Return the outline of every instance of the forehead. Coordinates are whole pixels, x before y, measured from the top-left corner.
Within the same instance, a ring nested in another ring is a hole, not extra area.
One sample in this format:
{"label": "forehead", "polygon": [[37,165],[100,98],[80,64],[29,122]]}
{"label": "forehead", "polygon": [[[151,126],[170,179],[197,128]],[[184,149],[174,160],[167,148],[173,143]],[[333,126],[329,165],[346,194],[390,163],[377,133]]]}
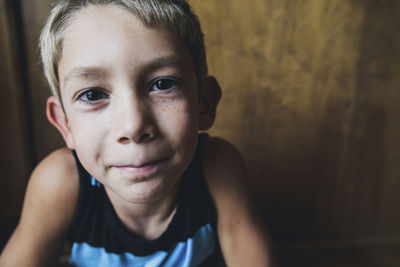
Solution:
{"label": "forehead", "polygon": [[61,88],[63,83],[62,79],[72,68],[81,67],[112,68],[133,69],[142,67],[149,62],[162,58],[169,58],[171,62],[187,65],[186,67],[193,67],[190,53],[178,36],[166,26],[162,26],[152,27],[144,25],[136,16],[128,11],[116,6],[108,5],[103,6],[97,5],[93,5],[76,12],[71,19],[65,31],[63,40],[61,57],[58,68]]}

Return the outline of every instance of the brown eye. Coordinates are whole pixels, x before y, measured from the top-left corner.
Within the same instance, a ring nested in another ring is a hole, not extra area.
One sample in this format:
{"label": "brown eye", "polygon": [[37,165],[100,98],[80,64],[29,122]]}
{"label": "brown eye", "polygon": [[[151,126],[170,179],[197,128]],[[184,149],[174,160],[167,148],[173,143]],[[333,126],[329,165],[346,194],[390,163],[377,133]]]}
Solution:
{"label": "brown eye", "polygon": [[86,90],[81,94],[80,94],[78,98],[79,100],[84,102],[91,103],[99,101],[99,100],[108,98],[108,94],[102,90],[100,89],[95,88],[91,88],[87,90]]}
{"label": "brown eye", "polygon": [[152,90],[159,91],[167,91],[173,89],[177,86],[178,82],[176,80],[169,78],[162,78],[164,79],[160,79],[154,82],[153,87],[152,85]]}

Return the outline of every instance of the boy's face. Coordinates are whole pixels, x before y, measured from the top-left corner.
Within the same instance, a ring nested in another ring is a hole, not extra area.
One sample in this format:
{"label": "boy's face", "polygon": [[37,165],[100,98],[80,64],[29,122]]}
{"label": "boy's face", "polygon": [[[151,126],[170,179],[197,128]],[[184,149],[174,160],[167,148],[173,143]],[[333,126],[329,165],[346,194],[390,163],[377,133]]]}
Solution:
{"label": "boy's face", "polygon": [[65,111],[65,130],[63,134],[69,148],[75,149],[84,167],[110,190],[123,199],[133,203],[143,203],[156,200],[176,187],[180,177],[190,162],[196,147],[200,108],[196,77],[190,54],[181,42],[166,29],[145,27],[133,14],[116,7],[104,6],[93,6],[84,9],[75,14],[64,36],[62,56],[58,66],[61,95]]}

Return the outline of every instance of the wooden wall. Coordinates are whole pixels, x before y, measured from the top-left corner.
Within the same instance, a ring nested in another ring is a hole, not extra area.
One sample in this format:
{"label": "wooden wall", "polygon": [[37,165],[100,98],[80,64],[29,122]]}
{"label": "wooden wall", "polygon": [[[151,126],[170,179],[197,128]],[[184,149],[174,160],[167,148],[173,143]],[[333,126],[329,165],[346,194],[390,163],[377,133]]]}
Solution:
{"label": "wooden wall", "polygon": [[32,159],[31,156],[29,130],[27,102],[23,71],[24,65],[22,56],[19,52],[22,47],[21,37],[18,32],[19,26],[17,15],[14,11],[16,7],[15,2],[2,0],[0,3],[0,108],[0,121],[1,125],[0,138],[0,174],[0,213],[2,217],[10,217],[17,216],[21,207],[24,190],[31,166]]}
{"label": "wooden wall", "polygon": [[369,239],[395,239],[400,237],[400,119],[400,18],[400,1],[322,0],[253,0],[249,1],[233,0],[201,0],[191,1],[202,21],[207,43],[210,72],[218,77],[224,91],[216,125],[212,132],[232,140],[243,152],[247,158],[254,190],[258,197],[261,211],[268,222],[273,236],[280,242],[317,242]]}
{"label": "wooden wall", "polygon": [[[259,204],[259,209],[269,227],[274,242],[284,244],[296,244],[328,242],[388,242],[400,240],[400,124],[400,41],[399,28],[400,0],[344,0],[340,1],[322,0],[190,0],[199,16],[205,33],[210,73],[217,77],[223,89],[223,96],[219,109],[216,124],[211,133],[227,138],[239,147],[247,159],[252,187]],[[0,138],[1,150],[0,209],[2,218],[18,214],[25,186],[31,166],[63,142],[45,118],[45,100],[49,93],[45,84],[38,58],[37,43],[38,34],[50,6],[51,0],[22,0],[19,5],[14,1],[0,0],[0,75],[2,128]]]}

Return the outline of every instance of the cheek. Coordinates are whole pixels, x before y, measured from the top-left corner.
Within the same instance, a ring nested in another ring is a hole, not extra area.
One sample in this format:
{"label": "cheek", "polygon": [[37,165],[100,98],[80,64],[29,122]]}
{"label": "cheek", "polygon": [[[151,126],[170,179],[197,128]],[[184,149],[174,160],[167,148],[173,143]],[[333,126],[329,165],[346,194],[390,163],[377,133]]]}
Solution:
{"label": "cheek", "polygon": [[104,135],[104,129],[101,128],[105,126],[92,117],[88,118],[84,116],[79,116],[79,119],[76,119],[71,122],[70,126],[76,150],[89,151],[87,152],[93,153],[95,148],[97,148],[103,143],[100,141],[105,139],[101,137]]}
{"label": "cheek", "polygon": [[158,127],[163,137],[176,151],[176,159],[183,167],[187,167],[194,154],[196,147],[198,131],[198,119],[196,107],[187,103],[176,103],[173,105],[164,107],[157,112]]}
{"label": "cheek", "polygon": [[163,134],[173,135],[181,138],[188,134],[193,132],[197,133],[198,117],[198,111],[197,106],[191,103],[192,102],[183,101],[181,102],[170,103],[162,105],[156,112],[156,115],[160,129],[165,133]]}
{"label": "cheek", "polygon": [[104,144],[102,136],[102,131],[92,123],[78,123],[74,125],[73,136],[75,146],[75,150],[78,156],[81,163],[88,172],[92,175],[97,178],[104,177],[103,169],[101,163],[103,159],[102,154],[103,149],[104,151]]}

